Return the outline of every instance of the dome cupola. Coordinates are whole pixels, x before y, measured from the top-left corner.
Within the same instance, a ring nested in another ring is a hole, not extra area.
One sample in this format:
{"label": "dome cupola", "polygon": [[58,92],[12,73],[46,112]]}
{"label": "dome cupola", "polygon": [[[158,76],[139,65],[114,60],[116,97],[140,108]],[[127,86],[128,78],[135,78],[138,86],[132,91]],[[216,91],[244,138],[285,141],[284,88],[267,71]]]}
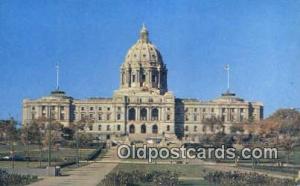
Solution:
{"label": "dome cupola", "polygon": [[146,27],[145,28],[144,24],[140,32],[140,37],[136,43],[129,49],[125,57],[125,61],[124,65],[133,65],[154,66],[158,66],[163,65],[163,61],[160,53],[156,47],[150,42],[149,37],[149,33]]}
{"label": "dome cupola", "polygon": [[136,43],[129,49],[125,57],[124,62],[121,67],[121,80],[120,85],[121,89],[125,89],[146,91],[150,91],[159,92],[161,95],[167,91],[167,70],[166,66],[163,62],[162,56],[157,48],[150,42],[149,37],[149,33],[144,24],[140,31],[140,36]]}

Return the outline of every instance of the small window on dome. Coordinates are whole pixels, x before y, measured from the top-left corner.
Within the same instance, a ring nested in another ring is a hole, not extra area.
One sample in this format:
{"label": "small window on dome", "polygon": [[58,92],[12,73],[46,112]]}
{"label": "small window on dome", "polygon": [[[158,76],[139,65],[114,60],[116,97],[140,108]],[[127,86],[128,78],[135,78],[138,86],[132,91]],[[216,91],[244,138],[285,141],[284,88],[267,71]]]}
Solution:
{"label": "small window on dome", "polygon": [[146,56],[146,54],[143,54],[144,59]]}
{"label": "small window on dome", "polygon": [[152,55],[153,58],[155,58],[155,55]]}
{"label": "small window on dome", "polygon": [[153,49],[154,48],[150,48],[151,52]]}

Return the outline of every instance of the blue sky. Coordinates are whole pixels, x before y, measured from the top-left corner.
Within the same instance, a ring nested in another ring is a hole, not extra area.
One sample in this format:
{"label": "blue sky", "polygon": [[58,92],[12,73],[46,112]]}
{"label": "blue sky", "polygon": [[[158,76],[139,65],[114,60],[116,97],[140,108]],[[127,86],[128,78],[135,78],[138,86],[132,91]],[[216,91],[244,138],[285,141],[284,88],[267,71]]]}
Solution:
{"label": "blue sky", "polygon": [[146,24],[150,33],[150,39],[158,47],[169,70],[169,89],[175,93],[176,97],[197,98],[204,100],[214,99],[226,90],[226,74],[224,70],[224,64],[230,64],[231,70],[231,89],[239,96],[251,101],[258,100],[264,103],[266,116],[281,107],[300,107],[299,91],[300,87],[300,1],[276,0],[265,1],[257,0],[222,1],[206,0],[135,1],[123,0],[118,1],[68,0],[30,0],[26,1],[2,0],[0,4],[0,68],[1,72],[0,81],[0,118],[5,118],[11,115],[21,120],[22,98],[36,98],[46,95],[56,87],[55,63],[59,62],[61,69],[61,88],[74,98],[83,98],[99,96],[110,97],[112,93],[119,85],[119,68],[129,47],[136,42],[142,23]]}

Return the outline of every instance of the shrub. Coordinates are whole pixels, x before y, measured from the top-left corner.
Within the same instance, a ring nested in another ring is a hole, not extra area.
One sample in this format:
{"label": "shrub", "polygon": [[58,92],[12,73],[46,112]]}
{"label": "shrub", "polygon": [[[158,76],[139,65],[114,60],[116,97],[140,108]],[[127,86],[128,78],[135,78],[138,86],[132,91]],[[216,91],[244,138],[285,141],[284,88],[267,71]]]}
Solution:
{"label": "shrub", "polygon": [[210,183],[217,185],[230,186],[243,186],[247,185],[264,186],[272,186],[276,185],[293,186],[297,184],[292,180],[290,179],[282,179],[278,178],[270,177],[266,175],[262,175],[257,173],[248,173],[228,172],[221,172],[218,171],[214,172],[210,172],[203,178],[206,180]]}
{"label": "shrub", "polygon": [[25,175],[10,174],[5,171],[0,169],[0,186],[9,186],[22,185],[26,185],[33,182],[38,180],[38,178],[37,176]]}
{"label": "shrub", "polygon": [[159,185],[168,186],[174,186],[178,185],[178,175],[169,171],[165,172],[156,171],[148,172],[143,172],[135,170],[136,171],[128,172],[122,172],[124,171],[117,172],[113,172],[106,175],[105,179],[102,180],[101,185],[108,186],[135,186],[143,184]]}

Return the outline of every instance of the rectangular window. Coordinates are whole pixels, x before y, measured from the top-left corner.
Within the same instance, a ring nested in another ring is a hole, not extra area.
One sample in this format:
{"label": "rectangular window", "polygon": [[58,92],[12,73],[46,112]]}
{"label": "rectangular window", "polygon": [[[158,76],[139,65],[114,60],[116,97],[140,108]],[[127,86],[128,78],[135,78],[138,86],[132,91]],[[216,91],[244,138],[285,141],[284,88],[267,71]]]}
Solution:
{"label": "rectangular window", "polygon": [[185,115],[185,121],[189,121],[189,119],[187,115]]}
{"label": "rectangular window", "polygon": [[170,114],[167,115],[167,120],[169,121],[171,118]]}
{"label": "rectangular window", "polygon": [[81,111],[84,111],[85,108],[83,107],[81,107]]}
{"label": "rectangular window", "polygon": [[121,118],[121,114],[117,114],[117,120],[120,120]]}
{"label": "rectangular window", "polygon": [[119,125],[117,125],[117,130],[120,131],[121,130],[121,126]]}
{"label": "rectangular window", "polygon": [[93,111],[94,109],[94,107],[90,107],[90,111]]}
{"label": "rectangular window", "polygon": [[63,111],[65,107],[64,106],[60,106],[60,110]]}
{"label": "rectangular window", "polygon": [[89,128],[90,131],[94,130],[93,129],[93,125],[90,125]]}
{"label": "rectangular window", "polygon": [[107,120],[110,120],[110,114],[107,114]]}
{"label": "rectangular window", "polygon": [[197,132],[197,126],[194,126],[194,132]]}
{"label": "rectangular window", "polygon": [[107,125],[107,131],[110,131],[110,125]]}
{"label": "rectangular window", "polygon": [[102,109],[102,107],[99,107],[98,110],[101,111]]}
{"label": "rectangular window", "polygon": [[222,122],[226,121],[225,120],[225,116],[223,114],[221,118]]}
{"label": "rectangular window", "polygon": [[156,76],[154,75],[152,75],[152,82],[156,82]]}
{"label": "rectangular window", "polygon": [[197,108],[194,108],[194,112],[197,112]]}
{"label": "rectangular window", "polygon": [[98,116],[98,120],[102,120],[102,114],[99,114]]}
{"label": "rectangular window", "polygon": [[60,116],[60,120],[65,120],[65,116],[64,113],[61,113]]}
{"label": "rectangular window", "polygon": [[107,110],[110,111],[110,107],[107,107]]}
{"label": "rectangular window", "polygon": [[102,127],[101,125],[98,125],[98,131],[101,131]]}
{"label": "rectangular window", "polygon": [[132,78],[132,82],[135,82],[135,75],[133,75]]}

